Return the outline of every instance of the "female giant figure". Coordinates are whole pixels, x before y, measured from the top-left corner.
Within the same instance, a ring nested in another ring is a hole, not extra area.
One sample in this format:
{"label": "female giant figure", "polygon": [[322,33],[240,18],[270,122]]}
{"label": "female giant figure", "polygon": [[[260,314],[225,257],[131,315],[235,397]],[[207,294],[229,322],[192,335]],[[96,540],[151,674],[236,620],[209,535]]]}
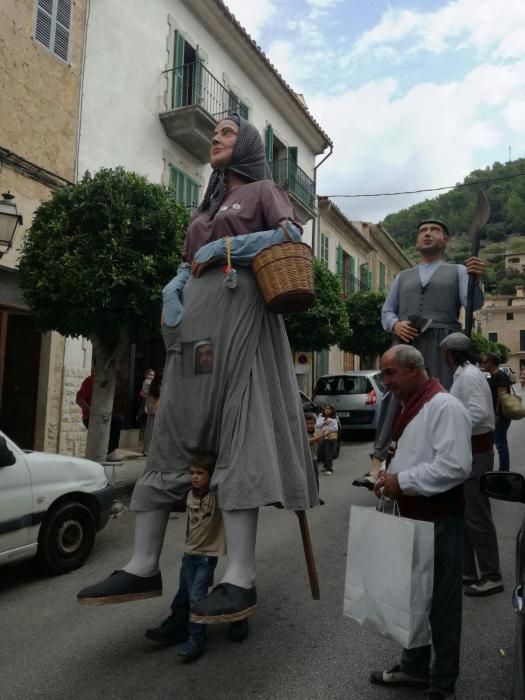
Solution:
{"label": "female giant figure", "polygon": [[[288,196],[272,182],[262,140],[254,125],[234,114],[217,124],[212,140],[211,155],[212,174],[201,207],[188,228],[183,254],[183,262],[176,277],[164,290],[163,331],[167,352],[162,395],[145,472],[135,487],[131,507],[136,513],[134,554],[130,562],[105,580],[78,593],[80,602],[115,603],[162,594],[159,558],[171,507],[189,489],[189,469],[193,454],[208,450],[218,456],[211,487],[217,488],[225,525],[228,559],[223,581],[203,600],[192,606],[192,619],[204,622],[223,622],[243,619],[253,612],[256,605],[255,572],[255,548],[258,507],[277,503],[288,509],[301,510],[318,504],[318,496],[298,389],[283,319],[267,310],[249,263],[259,251],[285,239],[279,224],[284,224],[295,240],[301,237]],[[230,281],[224,269],[228,236],[233,263],[237,268],[236,280]]]}

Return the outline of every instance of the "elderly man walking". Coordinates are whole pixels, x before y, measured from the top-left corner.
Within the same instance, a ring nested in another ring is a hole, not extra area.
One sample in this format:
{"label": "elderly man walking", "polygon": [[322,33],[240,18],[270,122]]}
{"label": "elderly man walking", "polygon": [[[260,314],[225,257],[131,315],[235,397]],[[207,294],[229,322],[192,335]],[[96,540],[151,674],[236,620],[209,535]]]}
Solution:
{"label": "elderly man walking", "polygon": [[466,596],[482,597],[491,595],[504,591],[500,569],[497,536],[492,516],[489,498],[480,491],[481,476],[488,471],[492,471],[494,466],[494,454],[492,434],[495,422],[491,392],[483,373],[471,362],[473,359],[470,339],[462,333],[453,333],[445,338],[440,345],[447,363],[454,373],[454,378],[450,393],[461,401],[469,413],[472,424],[472,473],[464,485],[465,507],[465,524],[463,582],[466,586],[464,592]]}
{"label": "elderly man walking", "polygon": [[[447,393],[437,379],[428,376],[422,354],[412,346],[398,345],[388,350],[380,360],[385,385],[401,401],[391,429],[396,449],[388,464],[386,471],[382,471],[376,482],[375,492],[397,500],[401,515],[410,518],[434,522],[434,543],[435,551],[433,592],[430,616],[432,645],[403,650],[400,664],[387,671],[373,671],[370,681],[379,686],[429,688],[428,700],[454,700],[455,685],[459,672],[462,602],[463,514],[464,507],[463,484],[470,474],[472,460],[471,445],[471,421],[465,408],[455,397]],[[435,659],[431,667],[432,646]]]}

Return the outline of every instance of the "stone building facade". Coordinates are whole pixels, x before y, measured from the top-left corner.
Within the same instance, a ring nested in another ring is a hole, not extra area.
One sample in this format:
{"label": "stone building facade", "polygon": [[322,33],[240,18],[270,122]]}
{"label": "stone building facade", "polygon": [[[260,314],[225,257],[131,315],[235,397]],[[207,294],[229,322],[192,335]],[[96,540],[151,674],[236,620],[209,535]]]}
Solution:
{"label": "stone building facade", "polygon": [[475,327],[478,332],[489,340],[507,345],[510,351],[507,363],[517,374],[525,365],[525,296],[523,287],[517,286],[515,295],[495,296],[486,296],[483,308],[476,313]]}
{"label": "stone building facade", "polygon": [[[319,236],[317,254],[340,279],[344,297],[356,292],[366,290],[388,290],[394,278],[401,270],[412,266],[411,262],[394,240],[382,226],[367,222],[350,220],[335,203],[325,197],[319,197],[318,202],[319,218],[318,222]],[[317,375],[334,372],[349,371],[360,368],[359,357],[343,352],[337,346],[317,355]]]}
{"label": "stone building facade", "polygon": [[55,188],[75,180],[79,107],[86,14],[86,0],[5,0],[0,6],[0,191],[14,195],[18,211],[23,217],[23,225],[18,228],[13,246],[0,260],[0,426],[24,447],[45,450],[57,450],[62,402],[62,378],[64,366],[65,340],[54,333],[39,334],[20,291],[16,267],[24,235],[39,204],[47,199]]}

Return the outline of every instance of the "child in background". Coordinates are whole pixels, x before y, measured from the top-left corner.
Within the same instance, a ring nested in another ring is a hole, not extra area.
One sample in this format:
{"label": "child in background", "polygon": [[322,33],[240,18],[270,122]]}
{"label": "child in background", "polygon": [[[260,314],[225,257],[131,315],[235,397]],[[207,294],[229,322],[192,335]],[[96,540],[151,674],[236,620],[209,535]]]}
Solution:
{"label": "child in background", "polygon": [[[307,413],[305,416],[305,423],[309,441],[312,459],[318,490],[319,492],[319,475],[317,457],[317,453],[319,445],[324,439],[324,434],[320,431],[316,431],[316,424],[317,416],[313,413]],[[319,501],[322,506],[325,502],[320,498]]]}
{"label": "child in background", "polygon": [[[209,586],[213,583],[213,575],[217,564],[218,556],[225,554],[225,539],[221,512],[218,506],[215,492],[210,491],[209,485],[216,461],[215,456],[209,453],[195,454],[190,470],[192,488],[187,497],[186,503],[188,518],[186,539],[180,574],[179,589],[171,604],[171,614],[159,628],[146,630],[145,636],[149,639],[166,644],[182,644],[177,653],[184,661],[192,661],[202,655],[206,643],[207,625],[191,622],[189,618],[191,605],[207,595]],[[230,638],[236,641],[243,641],[248,633],[248,620],[230,624]]]}
{"label": "child in background", "polygon": [[319,461],[323,463],[325,472],[328,476],[333,474],[333,457],[338,434],[338,426],[335,409],[331,404],[326,404],[323,409],[322,413],[318,417],[316,423],[316,429],[322,432],[324,439],[319,446],[317,456]]}

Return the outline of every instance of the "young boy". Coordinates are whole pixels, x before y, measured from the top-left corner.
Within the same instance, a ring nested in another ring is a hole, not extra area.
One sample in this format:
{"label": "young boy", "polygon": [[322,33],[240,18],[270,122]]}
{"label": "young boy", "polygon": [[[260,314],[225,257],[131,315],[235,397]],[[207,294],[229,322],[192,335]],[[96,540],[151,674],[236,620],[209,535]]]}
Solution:
{"label": "young boy", "polygon": [[[187,497],[186,503],[188,516],[186,540],[180,573],[179,589],[171,604],[172,613],[159,628],[149,628],[144,635],[149,639],[166,644],[182,644],[177,654],[184,660],[189,661],[198,658],[204,651],[207,629],[207,625],[194,623],[189,620],[190,607],[195,602],[205,597],[211,584],[219,555],[225,554],[225,540],[221,512],[217,504],[216,495],[209,487],[216,460],[215,456],[209,453],[195,454],[190,470],[192,488]],[[230,638],[236,641],[243,641],[248,633],[247,621],[230,624]]]}
{"label": "young boy", "polygon": [[[305,416],[305,421],[310,447],[312,459],[317,485],[318,490],[319,492],[319,475],[317,453],[319,443],[323,441],[324,437],[324,432],[316,430],[316,426],[317,416],[313,413],[307,413]],[[325,501],[319,499],[320,504],[323,505]]]}

